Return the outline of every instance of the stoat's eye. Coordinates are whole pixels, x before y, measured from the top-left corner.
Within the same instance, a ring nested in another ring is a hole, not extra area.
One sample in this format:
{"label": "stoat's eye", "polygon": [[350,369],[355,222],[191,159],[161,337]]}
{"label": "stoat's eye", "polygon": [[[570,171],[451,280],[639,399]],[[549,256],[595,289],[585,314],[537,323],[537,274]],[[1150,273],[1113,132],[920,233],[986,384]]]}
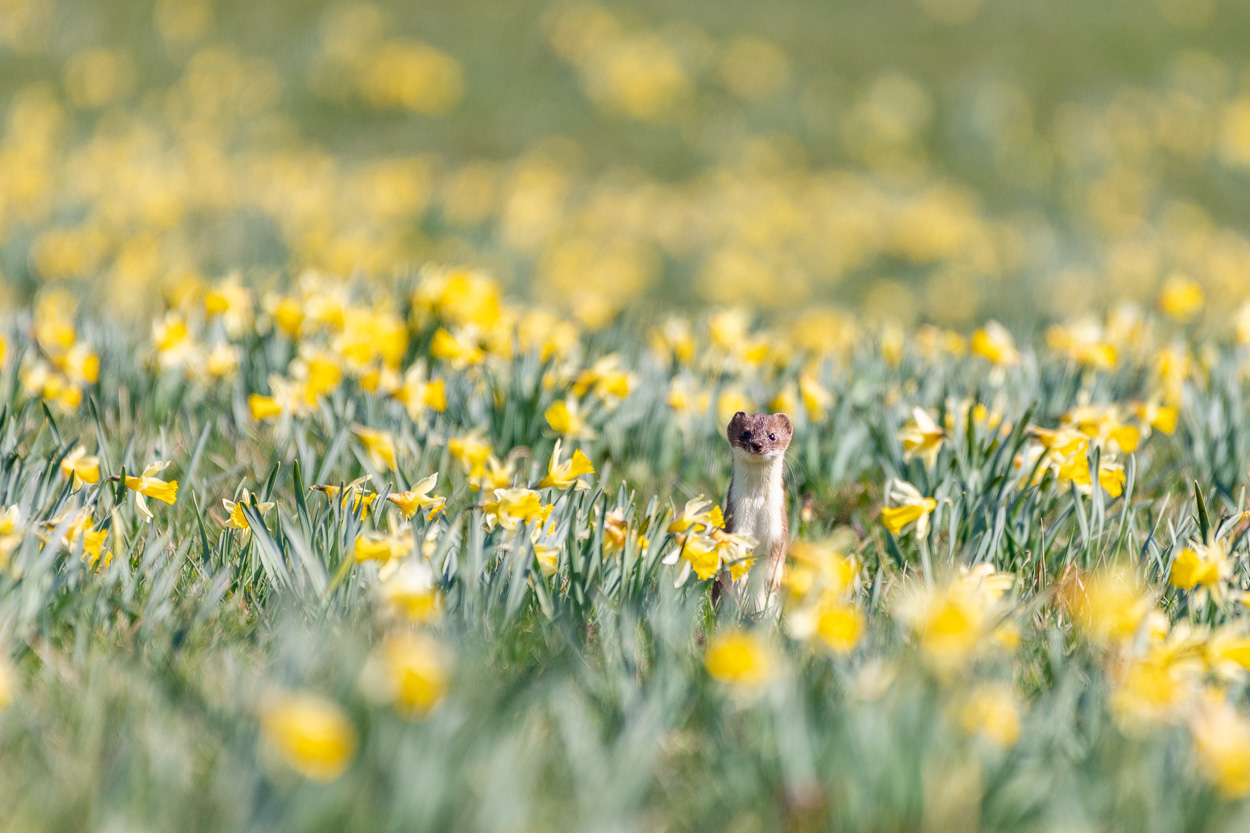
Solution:
{"label": "stoat's eye", "polygon": [[748,430],[743,430],[740,435],[740,439],[746,440],[751,438],[751,432]]}
{"label": "stoat's eye", "polygon": [[774,433],[770,433],[768,436],[770,441],[775,441],[776,437]]}

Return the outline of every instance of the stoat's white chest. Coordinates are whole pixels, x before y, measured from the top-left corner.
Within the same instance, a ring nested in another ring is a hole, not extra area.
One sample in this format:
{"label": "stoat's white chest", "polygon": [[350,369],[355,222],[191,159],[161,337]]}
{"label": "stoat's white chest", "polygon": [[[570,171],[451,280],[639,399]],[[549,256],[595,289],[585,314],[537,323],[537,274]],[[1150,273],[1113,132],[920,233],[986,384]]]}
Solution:
{"label": "stoat's white chest", "polygon": [[783,457],[779,454],[773,461],[749,457],[735,448],[733,478],[731,493],[734,533],[752,537],[758,542],[755,556],[767,559],[777,541],[783,539],[788,531],[783,527],[782,516],[784,500],[783,471]]}

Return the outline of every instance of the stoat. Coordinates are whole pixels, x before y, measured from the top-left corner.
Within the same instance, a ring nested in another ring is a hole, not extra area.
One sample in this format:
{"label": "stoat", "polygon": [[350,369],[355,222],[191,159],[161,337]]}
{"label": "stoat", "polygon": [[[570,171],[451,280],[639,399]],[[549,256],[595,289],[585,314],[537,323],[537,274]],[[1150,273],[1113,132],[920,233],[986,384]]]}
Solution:
{"label": "stoat", "polygon": [[[778,614],[780,606],[779,588],[789,547],[789,530],[784,479],[784,458],[793,434],[792,424],[785,414],[747,414],[740,411],[733,416],[727,428],[727,437],[733,452],[733,472],[725,505],[725,531],[750,537],[758,541],[750,574],[737,582],[735,590],[740,604],[754,613]],[[720,575],[719,585],[731,590],[731,580],[727,571]]]}

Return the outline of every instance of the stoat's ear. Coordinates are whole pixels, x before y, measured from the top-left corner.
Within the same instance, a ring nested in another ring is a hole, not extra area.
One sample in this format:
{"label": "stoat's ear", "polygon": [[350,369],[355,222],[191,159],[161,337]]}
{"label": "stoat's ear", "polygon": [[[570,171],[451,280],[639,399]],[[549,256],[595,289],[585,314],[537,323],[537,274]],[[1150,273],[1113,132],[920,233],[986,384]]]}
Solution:
{"label": "stoat's ear", "polygon": [[783,427],[785,431],[791,434],[793,433],[792,423],[786,414],[782,413],[777,413],[772,416]]}

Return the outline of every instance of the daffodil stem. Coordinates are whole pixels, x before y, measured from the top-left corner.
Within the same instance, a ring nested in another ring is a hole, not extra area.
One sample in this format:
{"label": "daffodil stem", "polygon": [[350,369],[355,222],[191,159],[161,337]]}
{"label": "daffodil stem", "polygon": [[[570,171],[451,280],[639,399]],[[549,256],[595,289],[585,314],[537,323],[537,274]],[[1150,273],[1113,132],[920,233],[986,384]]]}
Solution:
{"label": "daffodil stem", "polygon": [[337,588],[346,578],[350,571],[351,567],[355,560],[353,556],[347,555],[343,559],[328,585],[324,595],[327,600],[331,597]]}

